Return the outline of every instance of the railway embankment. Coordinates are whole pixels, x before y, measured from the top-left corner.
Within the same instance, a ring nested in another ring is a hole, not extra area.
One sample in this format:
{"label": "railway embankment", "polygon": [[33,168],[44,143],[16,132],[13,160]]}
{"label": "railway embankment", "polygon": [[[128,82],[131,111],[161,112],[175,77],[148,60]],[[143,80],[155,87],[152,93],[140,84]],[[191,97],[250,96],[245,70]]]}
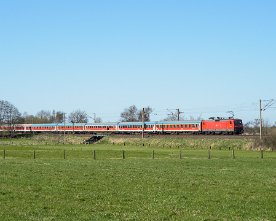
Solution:
{"label": "railway embankment", "polygon": [[54,145],[69,144],[73,145],[86,144],[102,144],[128,146],[135,146],[161,148],[176,148],[199,149],[209,149],[228,150],[232,149],[243,150],[258,150],[262,149],[267,150],[276,150],[276,137],[265,137],[261,143],[258,137],[254,136],[231,136],[213,135],[209,136],[199,135],[146,135],[143,140],[140,135],[115,135],[101,136],[100,139],[96,139],[95,135],[87,134],[33,134],[35,135],[22,136],[11,138],[0,138],[0,145],[32,146],[33,145]]}
{"label": "railway embankment", "polygon": [[255,139],[251,137],[242,137],[220,136],[161,136],[147,136],[143,139],[138,136],[124,136],[112,135],[102,139],[99,143],[104,143],[114,145],[123,145],[130,146],[128,145],[139,146],[151,147],[168,148],[181,148],[204,149],[236,149],[247,150],[258,149],[255,144]]}
{"label": "railway embankment", "polygon": [[0,139],[0,144],[5,145],[20,145],[25,146],[31,145],[29,146],[36,145],[49,145],[70,144],[74,145],[78,144],[82,144],[84,143],[91,138],[92,134],[41,134],[36,134],[32,135],[29,135],[17,137],[9,138],[4,138]]}

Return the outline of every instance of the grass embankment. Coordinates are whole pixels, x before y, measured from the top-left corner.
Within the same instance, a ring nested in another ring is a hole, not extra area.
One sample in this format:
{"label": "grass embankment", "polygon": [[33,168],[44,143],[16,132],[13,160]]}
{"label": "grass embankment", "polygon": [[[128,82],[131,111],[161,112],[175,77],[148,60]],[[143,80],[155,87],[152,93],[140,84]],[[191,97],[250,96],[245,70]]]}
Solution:
{"label": "grass embankment", "polygon": [[85,134],[81,135],[73,134],[66,134],[65,136],[62,134],[34,134],[32,135],[28,135],[17,138],[9,139],[11,138],[0,139],[0,145],[12,145],[17,146],[22,145],[22,146],[43,145],[50,145],[69,144],[83,144],[84,141],[88,139],[93,135],[89,134]]}
{"label": "grass embankment", "polygon": [[247,150],[252,149],[254,141],[252,139],[243,137],[237,138],[231,138],[222,136],[220,137],[217,136],[213,138],[212,136],[207,136],[203,138],[202,136],[189,136],[185,137],[181,136],[177,137],[178,136],[167,136],[158,137],[152,136],[148,137],[144,139],[135,137],[127,136],[109,136],[100,141],[102,143],[109,144],[113,144],[123,145],[123,144],[135,146],[137,145],[142,146],[143,144],[146,146],[152,146],[160,148],[181,148],[204,149],[209,149],[210,147],[213,149],[236,149]]}

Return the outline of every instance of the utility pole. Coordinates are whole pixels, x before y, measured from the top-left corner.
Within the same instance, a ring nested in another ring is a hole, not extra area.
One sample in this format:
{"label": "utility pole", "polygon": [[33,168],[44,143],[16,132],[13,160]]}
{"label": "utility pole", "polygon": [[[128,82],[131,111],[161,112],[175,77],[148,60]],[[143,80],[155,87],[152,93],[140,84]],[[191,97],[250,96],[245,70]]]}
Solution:
{"label": "utility pole", "polygon": [[10,129],[10,137],[12,137],[12,110],[10,107],[9,113],[9,117]]}
{"label": "utility pole", "polygon": [[[177,116],[177,121],[180,121],[180,114],[184,113],[185,112],[181,112],[179,108],[177,109],[168,109],[166,110],[170,112],[171,113],[167,114],[172,116],[172,120],[175,121],[175,116]],[[176,114],[172,111],[172,110],[176,110]]]}
{"label": "utility pole", "polygon": [[177,119],[179,122],[180,118],[180,109],[176,109],[177,111]]}
{"label": "utility pole", "polygon": [[[262,112],[271,107],[275,102],[275,100],[274,99],[266,100],[261,100],[260,98],[260,105],[259,103],[260,107],[260,141],[262,138],[262,131],[263,123],[262,116]],[[265,102],[267,103],[263,106],[265,107],[262,107],[262,101]]]}
{"label": "utility pole", "polygon": [[144,137],[144,107],[142,110],[142,140]]}
{"label": "utility pole", "polygon": [[175,110],[177,110],[177,120],[180,121],[180,114],[184,113],[185,112],[180,112],[180,109],[179,108]]}
{"label": "utility pole", "polygon": [[96,113],[93,113],[93,118],[95,124],[96,122]]}
{"label": "utility pole", "polygon": [[63,117],[64,125],[64,139],[63,143],[65,144],[65,113],[63,113]]}
{"label": "utility pole", "polygon": [[260,101],[260,140],[262,140],[262,100],[260,99],[259,103]]}

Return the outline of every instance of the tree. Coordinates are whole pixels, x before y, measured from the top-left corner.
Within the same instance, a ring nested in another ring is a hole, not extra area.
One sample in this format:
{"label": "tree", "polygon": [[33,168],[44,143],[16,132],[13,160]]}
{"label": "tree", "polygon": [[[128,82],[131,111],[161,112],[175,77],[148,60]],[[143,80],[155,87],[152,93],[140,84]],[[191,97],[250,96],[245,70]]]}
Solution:
{"label": "tree", "polygon": [[63,120],[64,116],[64,112],[58,111],[57,111],[55,115],[55,121],[53,122],[57,123],[61,123],[64,122],[64,118]]}
{"label": "tree", "polygon": [[245,133],[251,134],[255,134],[259,133],[260,121],[259,119],[255,119],[254,121],[250,121],[244,124],[244,129]]}
{"label": "tree", "polygon": [[102,123],[102,119],[100,117],[96,117],[94,120],[94,123]]}
{"label": "tree", "polygon": [[[165,121],[178,121],[178,117],[177,113],[172,113],[168,115],[169,116],[162,120]],[[179,120],[181,121],[185,119],[184,118],[180,116]]]}
{"label": "tree", "polygon": [[[172,112],[168,110],[170,112],[166,118],[162,120],[165,121],[178,121],[178,112]],[[182,121],[184,120],[184,117],[180,116],[179,115],[179,120]]]}
{"label": "tree", "polygon": [[68,118],[69,121],[73,123],[87,123],[88,121],[88,116],[86,112],[81,110],[78,110],[71,112]]}
{"label": "tree", "polygon": [[[135,122],[142,121],[142,109],[140,110],[139,111],[135,105],[133,105],[128,108],[125,109],[121,114],[121,121],[124,122]],[[144,108],[144,121],[150,121],[150,115],[152,112],[152,108],[148,107]]]}
{"label": "tree", "polygon": [[36,116],[39,120],[40,118],[40,123],[51,123],[52,117],[51,112],[46,110],[43,110],[39,111],[36,115]]}
{"label": "tree", "polygon": [[8,124],[13,125],[20,122],[21,113],[20,113],[16,107],[7,101],[1,100],[0,101],[0,124]]}
{"label": "tree", "polygon": [[34,115],[30,115],[25,112],[22,117],[22,119],[21,117],[22,123],[31,124],[52,123],[62,123],[63,121],[64,113],[60,111],[57,111],[57,113],[54,109],[51,114],[51,111],[44,110],[40,110],[34,117]]}
{"label": "tree", "polygon": [[121,121],[124,122],[137,122],[138,120],[137,116],[138,112],[138,110],[136,106],[134,105],[130,106],[130,107],[125,109],[124,112],[121,113]]}
{"label": "tree", "polygon": [[[151,107],[147,106],[149,107],[144,108],[144,122],[149,121],[150,121],[150,115],[152,112],[153,111]],[[142,121],[142,116],[143,110],[140,110],[138,116],[138,121]]]}

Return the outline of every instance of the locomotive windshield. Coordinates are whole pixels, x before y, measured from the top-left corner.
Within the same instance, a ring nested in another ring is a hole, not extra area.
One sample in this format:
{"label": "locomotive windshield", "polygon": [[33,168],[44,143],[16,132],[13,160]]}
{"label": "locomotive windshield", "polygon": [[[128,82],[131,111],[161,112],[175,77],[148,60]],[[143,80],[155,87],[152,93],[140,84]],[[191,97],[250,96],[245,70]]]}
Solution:
{"label": "locomotive windshield", "polygon": [[240,125],[238,126],[242,125],[242,120],[235,120],[235,125]]}

